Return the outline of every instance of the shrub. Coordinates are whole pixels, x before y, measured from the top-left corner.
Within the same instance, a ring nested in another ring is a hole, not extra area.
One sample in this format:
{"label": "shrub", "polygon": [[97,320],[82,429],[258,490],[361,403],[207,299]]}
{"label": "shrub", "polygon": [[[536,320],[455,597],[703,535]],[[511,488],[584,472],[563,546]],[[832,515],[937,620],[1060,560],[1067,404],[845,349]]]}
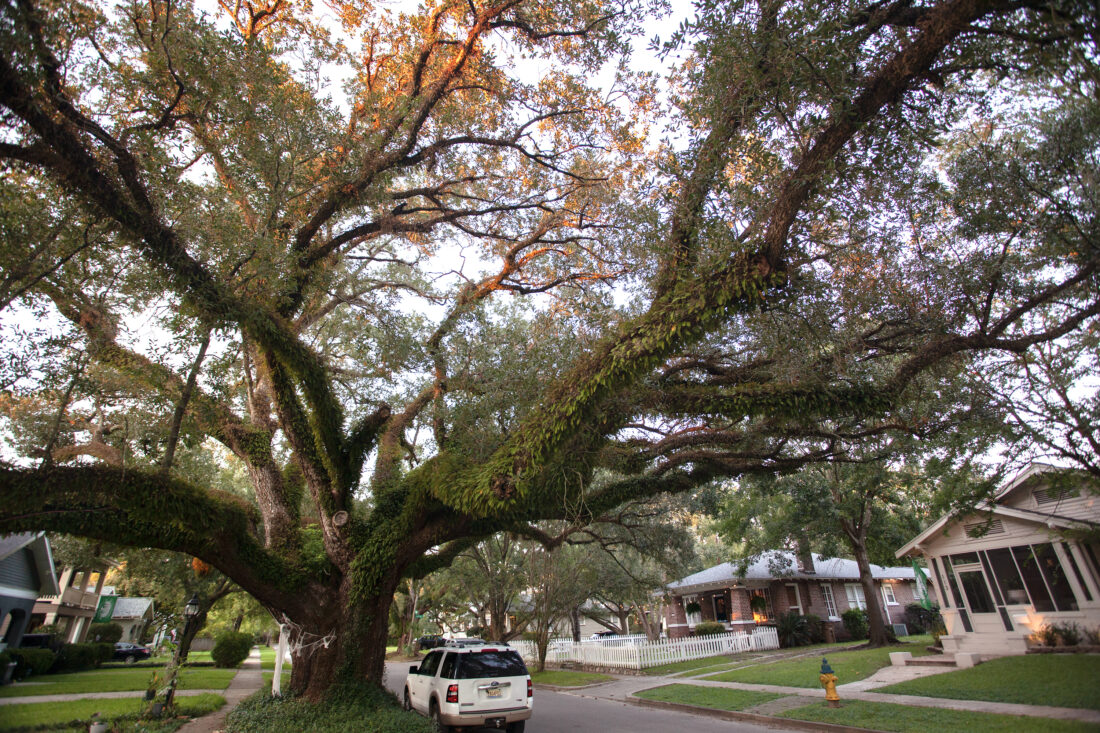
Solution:
{"label": "shrub", "polygon": [[1100,646],[1100,627],[1090,629],[1085,627],[1083,634],[1084,633],[1087,645]]}
{"label": "shrub", "polygon": [[218,636],[214,647],[211,653],[212,659],[217,667],[238,667],[249,655],[253,642],[252,635],[238,632],[224,632]]}
{"label": "shrub", "polygon": [[715,621],[705,621],[695,625],[694,634],[697,636],[702,636],[726,633],[726,629],[723,623]]}
{"label": "shrub", "polygon": [[335,689],[321,703],[312,703],[302,698],[286,697],[281,699],[273,698],[268,693],[259,693],[243,701],[228,714],[225,729],[228,733],[299,733],[304,730],[313,733],[343,733],[350,730],[366,733],[427,733],[433,729],[431,721],[414,713],[407,713],[401,710],[392,696],[379,690],[348,686]]}
{"label": "shrub", "polygon": [[15,676],[21,678],[30,674],[41,675],[49,672],[55,662],[56,656],[54,652],[48,649],[26,648],[28,649],[12,649],[8,650],[13,660],[19,664],[15,671]]}
{"label": "shrub", "polygon": [[777,636],[781,647],[786,648],[810,644],[810,633],[806,618],[793,610],[785,614],[778,617],[776,625]]}
{"label": "shrub", "polygon": [[1044,646],[1056,646],[1058,635],[1055,627],[1049,624],[1045,624],[1033,633],[1033,638],[1040,644]]}
{"label": "shrub", "polygon": [[905,622],[912,633],[934,633],[943,626],[943,620],[938,606],[933,605],[931,609],[926,609],[919,603],[911,603],[906,606],[905,613]]}
{"label": "shrub", "polygon": [[95,623],[90,626],[87,637],[90,642],[104,642],[112,644],[119,641],[123,633],[122,625],[112,622],[107,623]]}
{"label": "shrub", "polygon": [[90,643],[77,643],[75,644],[63,644],[59,650],[55,661],[50,671],[54,673],[61,672],[71,672],[91,669],[99,665],[97,645]]}
{"label": "shrub", "polygon": [[96,652],[96,666],[98,667],[104,662],[110,661],[112,659],[114,651],[114,642],[97,642],[93,644]]}
{"label": "shrub", "polygon": [[865,610],[859,609],[849,609],[842,614],[842,621],[845,628],[852,639],[863,639],[868,638],[869,632],[869,627],[868,618]]}
{"label": "shrub", "polygon": [[1074,622],[1067,622],[1067,623],[1054,626],[1054,630],[1064,646],[1075,646],[1079,644],[1082,638],[1082,633],[1080,627]]}
{"label": "shrub", "polygon": [[821,643],[825,641],[825,623],[822,618],[814,614],[806,614],[803,618],[806,620],[809,637],[809,643]]}

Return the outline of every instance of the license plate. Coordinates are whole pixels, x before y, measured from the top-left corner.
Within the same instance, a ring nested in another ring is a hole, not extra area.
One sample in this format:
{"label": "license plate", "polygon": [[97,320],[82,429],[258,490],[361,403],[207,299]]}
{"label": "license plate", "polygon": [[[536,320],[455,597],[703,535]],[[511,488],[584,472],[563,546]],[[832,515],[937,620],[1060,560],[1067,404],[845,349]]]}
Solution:
{"label": "license plate", "polygon": [[496,688],[487,688],[486,691],[488,697],[495,698],[502,697],[503,693],[503,688],[498,687]]}

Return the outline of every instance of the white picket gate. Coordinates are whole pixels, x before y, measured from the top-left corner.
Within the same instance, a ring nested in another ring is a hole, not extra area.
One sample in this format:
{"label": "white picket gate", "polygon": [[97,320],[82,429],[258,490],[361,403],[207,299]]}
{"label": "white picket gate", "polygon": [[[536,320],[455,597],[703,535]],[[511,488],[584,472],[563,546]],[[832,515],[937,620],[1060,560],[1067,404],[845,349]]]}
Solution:
{"label": "white picket gate", "polygon": [[[552,639],[548,647],[546,662],[550,665],[569,662],[602,667],[630,669],[641,669],[681,661],[741,652],[779,649],[777,633],[773,627],[759,627],[749,632],[735,632],[705,636],[649,641],[643,638],[630,640],[634,643],[614,645],[597,643],[574,642],[570,639]],[[537,647],[533,641],[511,641],[511,646],[515,647],[527,662],[533,664],[537,659]]]}

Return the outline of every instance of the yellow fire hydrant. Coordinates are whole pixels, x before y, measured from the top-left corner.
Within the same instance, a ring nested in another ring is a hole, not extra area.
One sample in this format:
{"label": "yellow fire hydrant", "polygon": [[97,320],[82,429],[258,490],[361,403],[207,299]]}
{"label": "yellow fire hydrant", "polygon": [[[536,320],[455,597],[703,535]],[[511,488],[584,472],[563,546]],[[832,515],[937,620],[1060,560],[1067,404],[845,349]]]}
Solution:
{"label": "yellow fire hydrant", "polygon": [[826,658],[823,657],[819,679],[820,683],[825,689],[826,693],[825,698],[829,707],[836,708],[840,707],[840,699],[836,689],[836,685],[838,678],[828,663]]}

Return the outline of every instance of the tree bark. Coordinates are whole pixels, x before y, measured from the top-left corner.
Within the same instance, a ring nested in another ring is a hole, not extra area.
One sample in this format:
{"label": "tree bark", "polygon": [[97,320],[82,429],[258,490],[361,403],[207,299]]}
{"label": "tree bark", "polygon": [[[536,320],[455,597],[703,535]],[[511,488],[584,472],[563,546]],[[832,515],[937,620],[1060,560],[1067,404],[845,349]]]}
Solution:
{"label": "tree bark", "polygon": [[867,613],[869,628],[869,639],[868,644],[873,647],[887,646],[891,641],[885,625],[881,596],[876,589],[870,566],[869,557],[864,543],[853,543],[853,550],[860,574],[860,582],[864,592],[867,605]]}

